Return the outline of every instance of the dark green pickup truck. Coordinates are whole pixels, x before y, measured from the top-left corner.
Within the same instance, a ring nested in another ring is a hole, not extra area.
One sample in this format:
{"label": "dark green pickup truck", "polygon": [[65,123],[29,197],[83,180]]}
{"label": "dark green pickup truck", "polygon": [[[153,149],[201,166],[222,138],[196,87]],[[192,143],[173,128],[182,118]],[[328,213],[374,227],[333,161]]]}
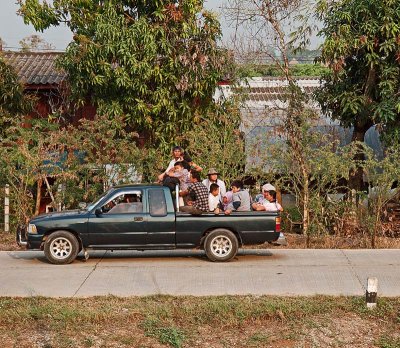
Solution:
{"label": "dark green pickup truck", "polygon": [[37,216],[31,219],[26,227],[17,229],[17,243],[28,248],[43,250],[48,261],[55,264],[70,264],[82,250],[87,258],[87,250],[94,249],[120,250],[124,249],[143,250],[154,250],[203,248],[211,261],[228,261],[236,255],[239,246],[259,244],[278,240],[280,233],[280,217],[278,213],[260,212],[234,212],[230,215],[208,213],[198,216],[175,211],[172,197],[168,188],[157,185],[126,185],[112,188],[93,203],[81,210],[56,212]]}

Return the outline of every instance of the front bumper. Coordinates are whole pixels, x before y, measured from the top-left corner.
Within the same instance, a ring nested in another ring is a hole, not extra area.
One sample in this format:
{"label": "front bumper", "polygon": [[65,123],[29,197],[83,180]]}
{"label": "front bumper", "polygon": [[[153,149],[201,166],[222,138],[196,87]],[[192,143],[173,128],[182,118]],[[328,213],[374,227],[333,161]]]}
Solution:
{"label": "front bumper", "polygon": [[28,249],[41,249],[42,241],[43,241],[43,237],[42,235],[34,234],[28,234],[27,231],[27,226],[25,225],[20,225],[17,227],[16,236],[16,240],[17,244],[21,247],[25,247]]}
{"label": "front bumper", "polygon": [[18,225],[16,232],[16,240],[17,244],[21,247],[26,247],[28,244],[27,238],[26,233],[27,235],[26,226],[27,225]]}

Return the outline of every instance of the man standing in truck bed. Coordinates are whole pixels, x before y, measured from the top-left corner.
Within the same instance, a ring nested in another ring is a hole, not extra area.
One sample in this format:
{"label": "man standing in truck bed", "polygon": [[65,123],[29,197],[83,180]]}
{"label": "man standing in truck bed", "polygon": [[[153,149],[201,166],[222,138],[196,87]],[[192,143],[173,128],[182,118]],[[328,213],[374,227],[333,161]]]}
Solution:
{"label": "man standing in truck bed", "polygon": [[200,174],[197,172],[191,172],[191,184],[187,191],[181,192],[181,196],[188,196],[187,205],[180,207],[180,211],[189,213],[195,215],[200,215],[204,213],[209,211],[209,202],[208,204],[209,193],[207,188],[200,180]]}

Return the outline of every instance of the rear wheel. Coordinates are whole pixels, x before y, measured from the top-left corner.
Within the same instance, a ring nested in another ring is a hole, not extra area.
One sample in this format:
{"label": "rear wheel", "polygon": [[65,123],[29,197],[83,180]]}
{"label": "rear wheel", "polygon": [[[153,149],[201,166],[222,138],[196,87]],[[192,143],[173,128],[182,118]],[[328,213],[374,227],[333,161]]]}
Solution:
{"label": "rear wheel", "polygon": [[78,254],[79,250],[79,244],[77,238],[71,233],[67,231],[56,231],[49,236],[46,240],[44,246],[44,252],[47,259],[50,263],[57,264],[66,264],[70,263],[75,260]]}
{"label": "rear wheel", "polygon": [[204,247],[207,257],[212,261],[219,261],[219,262],[231,260],[236,254],[238,250],[238,241],[235,235],[231,231],[224,229],[216,229],[208,234],[206,238],[204,243]]}

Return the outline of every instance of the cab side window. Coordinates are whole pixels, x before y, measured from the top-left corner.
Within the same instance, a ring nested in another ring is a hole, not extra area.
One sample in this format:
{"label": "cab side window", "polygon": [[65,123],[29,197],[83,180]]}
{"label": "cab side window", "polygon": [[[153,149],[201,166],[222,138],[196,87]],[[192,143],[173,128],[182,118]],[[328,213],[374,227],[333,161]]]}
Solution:
{"label": "cab side window", "polygon": [[165,190],[156,188],[157,189],[150,189],[149,192],[149,205],[150,215],[158,217],[167,215],[167,209],[165,196],[164,191]]}
{"label": "cab side window", "polygon": [[109,201],[102,207],[103,212],[109,214],[113,214],[136,213],[143,213],[142,192],[138,191],[130,193],[124,193],[114,197]]}

